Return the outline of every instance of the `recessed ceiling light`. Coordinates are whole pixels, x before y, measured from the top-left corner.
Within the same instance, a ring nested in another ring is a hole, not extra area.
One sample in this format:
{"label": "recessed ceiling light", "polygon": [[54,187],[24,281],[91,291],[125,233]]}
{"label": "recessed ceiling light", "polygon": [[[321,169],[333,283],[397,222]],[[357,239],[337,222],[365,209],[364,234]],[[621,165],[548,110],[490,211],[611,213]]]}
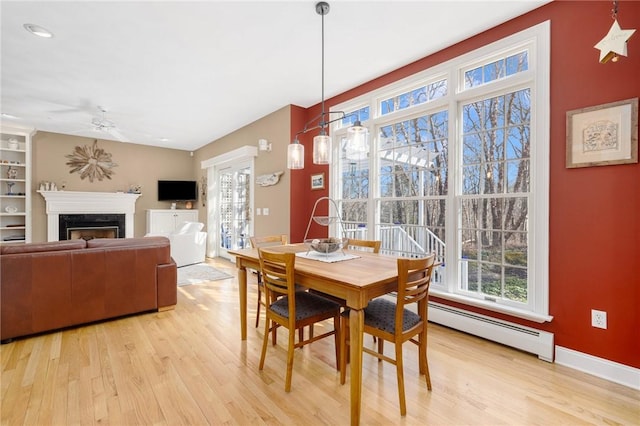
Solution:
{"label": "recessed ceiling light", "polygon": [[167,142],[171,139],[165,138],[167,137],[163,137],[159,139],[161,142]]}
{"label": "recessed ceiling light", "polygon": [[46,29],[37,25],[33,24],[24,24],[23,26],[26,30],[35,35],[40,37],[47,38],[51,38],[53,37],[53,33]]}
{"label": "recessed ceiling light", "polygon": [[11,114],[5,113],[1,113],[2,118],[15,119],[17,119],[20,118]]}

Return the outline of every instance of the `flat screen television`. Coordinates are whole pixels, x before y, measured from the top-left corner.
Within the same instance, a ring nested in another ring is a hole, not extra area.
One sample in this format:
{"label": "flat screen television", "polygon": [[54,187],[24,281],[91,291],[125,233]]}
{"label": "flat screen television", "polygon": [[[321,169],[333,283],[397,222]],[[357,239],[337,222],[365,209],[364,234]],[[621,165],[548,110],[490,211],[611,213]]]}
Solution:
{"label": "flat screen television", "polygon": [[196,181],[163,180],[158,180],[158,201],[193,201],[197,200],[197,185]]}

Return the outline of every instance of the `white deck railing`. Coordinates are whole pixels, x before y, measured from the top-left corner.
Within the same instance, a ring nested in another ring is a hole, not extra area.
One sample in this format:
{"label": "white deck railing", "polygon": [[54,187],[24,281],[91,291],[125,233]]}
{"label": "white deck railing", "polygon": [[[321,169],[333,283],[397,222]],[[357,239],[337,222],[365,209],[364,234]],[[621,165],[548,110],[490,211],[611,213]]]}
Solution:
{"label": "white deck railing", "polygon": [[[379,228],[379,239],[382,241],[380,253],[389,254],[404,257],[419,257],[435,252],[437,261],[442,263],[434,272],[433,281],[437,284],[441,282],[444,269],[444,260],[445,244],[439,237],[430,230],[424,226],[406,225],[381,225]],[[343,223],[344,227],[344,233],[346,238],[368,239],[367,228],[360,225],[359,223]]]}

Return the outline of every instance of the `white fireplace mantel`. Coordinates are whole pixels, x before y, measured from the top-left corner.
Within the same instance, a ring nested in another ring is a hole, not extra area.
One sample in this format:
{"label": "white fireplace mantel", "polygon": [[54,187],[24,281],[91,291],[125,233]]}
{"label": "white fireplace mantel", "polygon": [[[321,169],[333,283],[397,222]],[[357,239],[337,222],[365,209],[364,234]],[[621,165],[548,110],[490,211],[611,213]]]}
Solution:
{"label": "white fireplace mantel", "polygon": [[58,241],[59,237],[59,214],[125,214],[125,238],[132,238],[134,235],[134,223],[135,203],[140,194],[99,192],[59,191],[37,191],[43,196],[46,202],[47,224],[47,235],[48,241]]}

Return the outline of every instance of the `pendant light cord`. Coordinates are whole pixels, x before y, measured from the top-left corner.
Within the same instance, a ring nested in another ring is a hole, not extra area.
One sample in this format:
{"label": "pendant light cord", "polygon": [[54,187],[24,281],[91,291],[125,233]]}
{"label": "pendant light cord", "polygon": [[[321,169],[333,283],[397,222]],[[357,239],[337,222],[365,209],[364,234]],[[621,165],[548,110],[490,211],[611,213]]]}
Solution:
{"label": "pendant light cord", "polygon": [[324,42],[325,38],[324,33],[324,18],[326,13],[323,12],[321,15],[321,52],[321,80],[322,78],[321,87],[321,120],[320,125],[322,134],[325,134],[325,102],[324,98],[325,86],[325,46]]}

